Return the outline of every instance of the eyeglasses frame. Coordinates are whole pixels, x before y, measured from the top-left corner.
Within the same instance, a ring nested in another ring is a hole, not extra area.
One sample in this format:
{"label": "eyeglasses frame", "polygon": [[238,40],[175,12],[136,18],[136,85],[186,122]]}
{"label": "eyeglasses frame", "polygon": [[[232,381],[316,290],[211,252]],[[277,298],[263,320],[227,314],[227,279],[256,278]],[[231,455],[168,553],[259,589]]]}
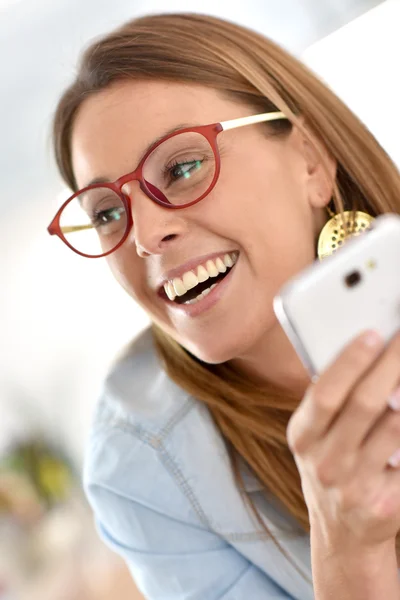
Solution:
{"label": "eyeglasses frame", "polygon": [[[98,183],[87,186],[77,191],[64,202],[57,212],[47,229],[49,234],[58,236],[72,251],[84,257],[91,258],[105,257],[114,252],[125,242],[133,226],[131,202],[128,196],[122,192],[122,188],[127,182],[138,181],[140,188],[147,197],[159,205],[169,209],[180,209],[187,208],[199,202],[207,196],[215,186],[219,177],[221,163],[217,141],[217,137],[221,132],[244,126],[288,118],[281,112],[268,112],[206,125],[181,129],[170,134],[159,140],[147,150],[134,171],[122,176],[113,182]],[[181,134],[190,132],[199,134],[206,138],[214,154],[215,162],[215,171],[214,176],[207,190],[197,199],[187,204],[177,205],[163,202],[149,189],[143,175],[143,167],[148,157],[156,148],[169,139]],[[120,242],[112,249],[102,254],[96,255],[89,255],[78,250],[71,245],[63,234],[60,224],[61,215],[66,206],[78,196],[90,190],[99,188],[108,188],[119,196],[124,206],[127,216],[126,230]]]}

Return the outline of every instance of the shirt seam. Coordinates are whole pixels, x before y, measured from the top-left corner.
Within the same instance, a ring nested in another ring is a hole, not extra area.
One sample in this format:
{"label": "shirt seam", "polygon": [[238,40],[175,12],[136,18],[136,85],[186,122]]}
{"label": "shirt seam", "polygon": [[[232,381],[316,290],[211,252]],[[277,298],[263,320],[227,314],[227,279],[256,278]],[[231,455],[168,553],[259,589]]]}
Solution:
{"label": "shirt seam", "polygon": [[224,533],[217,528],[207,516],[194,492],[178,466],[172,456],[165,447],[164,442],[177,424],[182,421],[194,406],[193,398],[188,396],[186,402],[172,416],[157,434],[153,434],[147,431],[140,425],[136,425],[122,419],[120,415],[115,415],[112,419],[104,422],[109,427],[113,427],[134,435],[157,452],[164,467],[168,471],[178,487],[187,499],[194,510],[201,523],[228,543],[251,542],[267,539],[270,537],[264,532],[260,531],[255,531],[240,533]]}
{"label": "shirt seam", "polygon": [[151,433],[140,424],[132,424],[125,416],[125,414],[120,412],[117,414],[112,415],[108,418],[98,418],[95,424],[99,427],[113,428],[117,428],[131,432],[142,441],[148,444],[157,450],[160,445],[173,430],[178,423],[183,420],[194,406],[194,400],[188,395],[183,405],[178,409],[161,429],[156,433]]}

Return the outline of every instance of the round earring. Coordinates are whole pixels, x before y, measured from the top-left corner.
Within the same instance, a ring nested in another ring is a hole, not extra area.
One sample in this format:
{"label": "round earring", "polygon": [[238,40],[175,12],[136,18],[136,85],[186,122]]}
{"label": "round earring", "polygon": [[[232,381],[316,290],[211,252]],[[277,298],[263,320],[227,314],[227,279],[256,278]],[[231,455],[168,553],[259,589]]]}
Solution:
{"label": "round earring", "polygon": [[323,228],[319,236],[317,249],[319,261],[336,252],[350,238],[360,235],[370,227],[375,218],[365,212],[357,211],[345,211],[343,214],[339,213],[335,215],[329,207],[326,207],[330,218]]}

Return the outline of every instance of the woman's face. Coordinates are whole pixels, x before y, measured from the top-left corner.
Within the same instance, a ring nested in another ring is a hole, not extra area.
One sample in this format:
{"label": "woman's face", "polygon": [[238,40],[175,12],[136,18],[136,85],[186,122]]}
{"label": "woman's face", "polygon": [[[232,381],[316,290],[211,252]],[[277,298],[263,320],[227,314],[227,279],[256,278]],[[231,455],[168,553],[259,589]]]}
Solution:
{"label": "woman's face", "polygon": [[[134,225],[124,245],[106,258],[115,277],[123,287],[147,312],[153,320],[182,345],[205,362],[217,363],[247,355],[267,340],[278,327],[272,308],[273,297],[288,278],[314,260],[316,236],[324,220],[323,207],[329,202],[332,187],[315,151],[304,139],[296,127],[286,135],[267,137],[265,125],[252,125],[220,133],[218,137],[221,159],[221,172],[217,184],[208,196],[193,206],[179,210],[169,210],[154,203],[141,191],[137,182],[128,183],[123,189],[130,196]],[[80,188],[93,179],[102,177],[112,181],[135,169],[149,144],[176,126],[203,125],[255,114],[252,108],[227,99],[216,91],[202,86],[163,82],[136,81],[119,83],[85,100],[79,111],[73,128],[72,145],[73,168]],[[174,280],[178,291],[181,282],[197,283],[188,272],[206,281],[200,283],[199,291],[218,282],[209,294],[189,305],[181,301],[189,296],[179,296],[171,302],[163,291],[165,282]],[[229,265],[228,254],[235,264],[224,278],[213,277],[215,267],[222,269],[219,259]]]}

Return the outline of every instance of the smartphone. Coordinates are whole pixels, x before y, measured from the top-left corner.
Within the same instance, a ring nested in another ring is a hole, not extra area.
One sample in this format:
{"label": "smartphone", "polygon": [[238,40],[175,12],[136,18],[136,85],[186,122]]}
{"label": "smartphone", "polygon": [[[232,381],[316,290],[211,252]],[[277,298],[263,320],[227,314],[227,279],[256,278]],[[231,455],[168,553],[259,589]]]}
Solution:
{"label": "smartphone", "polygon": [[357,237],[351,238],[338,252],[307,268],[284,285],[274,300],[274,311],[280,323],[303,363],[313,378],[321,374],[338,356],[347,344],[364,331],[370,329],[378,330],[387,343],[400,329],[400,216],[393,214],[385,214],[376,219],[369,230]]}

